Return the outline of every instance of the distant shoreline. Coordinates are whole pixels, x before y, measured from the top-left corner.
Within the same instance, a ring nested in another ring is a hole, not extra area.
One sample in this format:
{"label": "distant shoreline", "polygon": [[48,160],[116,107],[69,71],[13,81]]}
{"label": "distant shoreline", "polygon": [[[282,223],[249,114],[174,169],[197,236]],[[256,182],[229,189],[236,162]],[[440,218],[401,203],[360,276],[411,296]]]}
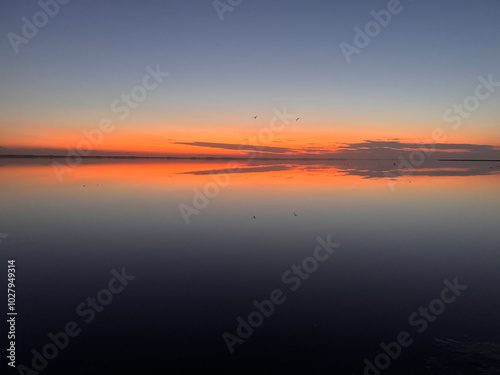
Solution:
{"label": "distant shoreline", "polygon": [[[168,160],[248,160],[248,157],[202,157],[188,156],[184,157],[178,156],[140,156],[127,155],[123,156],[79,156],[83,159],[145,159]],[[395,158],[363,158],[359,159],[353,158],[284,158],[256,157],[251,160],[316,160],[320,161],[323,160],[336,160],[340,161],[353,160],[395,160]],[[22,159],[63,159],[68,156],[62,155],[15,155],[9,154],[1,155],[0,153],[0,159],[13,159],[17,158]],[[469,162],[500,162],[500,159],[433,159],[436,161],[446,161]]]}
{"label": "distant shoreline", "polygon": [[437,159],[437,161],[469,161],[486,162],[500,162],[500,160],[496,159]]}

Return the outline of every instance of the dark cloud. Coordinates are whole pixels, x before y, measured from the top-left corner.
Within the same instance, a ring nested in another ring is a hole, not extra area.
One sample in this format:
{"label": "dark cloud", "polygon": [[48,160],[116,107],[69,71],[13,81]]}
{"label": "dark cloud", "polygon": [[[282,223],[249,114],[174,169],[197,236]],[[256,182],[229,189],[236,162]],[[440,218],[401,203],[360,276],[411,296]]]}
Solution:
{"label": "dark cloud", "polygon": [[442,158],[473,158],[496,159],[500,158],[500,148],[495,146],[487,145],[463,144],[448,144],[440,143],[430,144],[404,143],[397,141],[380,141],[366,140],[360,143],[345,144],[332,154],[341,157],[364,158],[410,158],[413,151],[413,156],[417,156],[424,154],[425,158],[437,159]]}
{"label": "dark cloud", "polygon": [[[365,140],[361,142],[348,144],[344,143],[333,146],[330,141],[322,145],[315,143],[308,143],[308,146],[298,148],[271,146],[262,146],[207,142],[173,142],[177,144],[206,148],[208,152],[202,156],[211,158],[210,149],[241,151],[241,158],[251,155],[256,158],[283,159],[402,159],[421,159],[423,154],[424,159],[463,159],[500,160],[500,146],[459,143],[443,143],[429,144],[407,143],[394,140],[383,141],[379,140]],[[42,148],[7,148],[0,146],[0,155],[54,155],[61,156],[67,154],[67,150]],[[94,155],[111,155],[193,157],[193,154],[172,155],[167,152],[136,152],[96,150]]]}
{"label": "dark cloud", "polygon": [[311,142],[307,145],[315,145],[297,148],[246,145],[205,142],[175,142],[179,144],[201,147],[220,149],[245,151],[257,153],[257,157],[275,158],[281,158],[285,157],[290,158],[334,158],[371,159],[396,159],[400,157],[407,158],[424,155],[427,158],[433,159],[446,158],[464,159],[469,158],[495,159],[500,159],[500,148],[495,146],[488,145],[436,143],[432,144],[404,143],[394,139],[389,141],[373,140],[365,140],[359,143],[341,144],[335,149],[330,149],[327,147],[321,147],[320,144]]}
{"label": "dark cloud", "polygon": [[221,149],[245,151],[260,152],[275,153],[280,154],[293,152],[293,150],[289,148],[281,147],[258,146],[237,144],[216,143],[208,142],[175,142],[175,144],[179,144],[192,146],[214,148]]}

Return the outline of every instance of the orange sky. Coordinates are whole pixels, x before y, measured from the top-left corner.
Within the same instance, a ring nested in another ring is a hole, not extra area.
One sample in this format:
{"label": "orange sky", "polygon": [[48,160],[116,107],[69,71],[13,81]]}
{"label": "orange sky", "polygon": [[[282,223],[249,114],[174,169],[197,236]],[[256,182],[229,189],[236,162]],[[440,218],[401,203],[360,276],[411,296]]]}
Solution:
{"label": "orange sky", "polygon": [[54,149],[77,148],[79,144],[86,145],[84,141],[88,139],[82,132],[92,133],[92,151],[114,151],[128,153],[156,153],[176,156],[181,155],[245,156],[238,151],[178,144],[175,142],[208,142],[234,144],[250,144],[257,146],[285,147],[299,150],[308,147],[317,147],[334,151],[339,144],[357,143],[366,140],[381,140],[398,139],[402,142],[411,143],[419,141],[431,143],[433,130],[440,125],[443,130],[444,143],[465,143],[499,145],[497,138],[489,136],[483,132],[475,132],[473,127],[465,127],[455,130],[438,123],[436,126],[417,127],[412,124],[407,128],[386,125],[377,127],[336,125],[330,126],[325,122],[316,122],[304,119],[282,126],[277,122],[278,131],[271,130],[270,121],[263,120],[257,121],[251,120],[240,126],[216,125],[197,127],[186,125],[173,125],[163,129],[157,122],[150,125],[121,126],[118,122],[112,123],[113,130],[107,134],[102,132],[102,137],[98,135],[99,123],[89,127],[80,125],[71,127],[57,126],[36,126],[31,123],[16,123],[21,127],[9,126],[2,138],[0,146],[11,148],[47,148]]}

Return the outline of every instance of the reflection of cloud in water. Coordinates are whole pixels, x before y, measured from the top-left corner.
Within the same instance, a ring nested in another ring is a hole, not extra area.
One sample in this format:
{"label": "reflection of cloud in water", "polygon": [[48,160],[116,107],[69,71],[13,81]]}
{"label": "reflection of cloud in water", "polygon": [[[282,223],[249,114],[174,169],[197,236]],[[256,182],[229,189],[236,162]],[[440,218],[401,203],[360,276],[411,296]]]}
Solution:
{"label": "reflection of cloud in water", "polygon": [[283,171],[287,170],[294,169],[293,167],[285,166],[267,166],[263,167],[240,167],[238,172],[232,169],[205,170],[199,171],[185,172],[181,174],[205,175],[216,174],[221,174],[244,173],[257,173],[268,172]]}
{"label": "reflection of cloud in water", "polygon": [[394,167],[394,160],[381,160],[377,161],[369,160],[337,160],[323,161],[319,162],[315,160],[289,160],[281,162],[274,160],[255,160],[246,166],[242,166],[236,171],[229,169],[220,169],[204,170],[184,172],[182,174],[202,175],[219,174],[232,174],[274,172],[296,170],[300,170],[310,176],[330,174],[331,175],[345,175],[358,176],[369,179],[386,178],[405,178],[413,176],[425,176],[429,177],[450,176],[470,176],[487,175],[500,173],[500,166],[497,162],[479,161],[444,161],[428,160],[420,166],[409,169],[398,169],[398,162]]}

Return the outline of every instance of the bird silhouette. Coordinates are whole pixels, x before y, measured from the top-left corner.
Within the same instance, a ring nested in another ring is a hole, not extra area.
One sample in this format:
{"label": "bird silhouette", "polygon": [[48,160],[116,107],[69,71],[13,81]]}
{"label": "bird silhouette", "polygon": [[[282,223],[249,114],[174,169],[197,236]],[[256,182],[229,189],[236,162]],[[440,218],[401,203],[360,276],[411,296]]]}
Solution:
{"label": "bird silhouette", "polygon": [[253,219],[256,219],[256,216],[253,216]]}
{"label": "bird silhouette", "polygon": [[258,116],[255,116],[252,118],[257,119]]}
{"label": "bird silhouette", "polygon": [[294,216],[298,216],[295,212],[294,215]]}
{"label": "bird silhouette", "polygon": [[300,120],[298,119],[300,118],[296,118],[296,121]]}

